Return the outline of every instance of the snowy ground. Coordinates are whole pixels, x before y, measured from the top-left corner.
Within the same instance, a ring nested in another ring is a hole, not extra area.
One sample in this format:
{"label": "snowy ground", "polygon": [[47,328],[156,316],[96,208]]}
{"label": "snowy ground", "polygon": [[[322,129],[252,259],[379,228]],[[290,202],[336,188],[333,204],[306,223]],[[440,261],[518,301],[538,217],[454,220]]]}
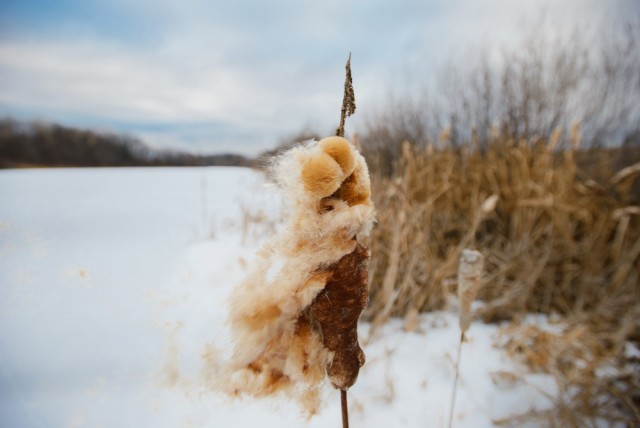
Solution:
{"label": "snowy ground", "polygon": [[[283,400],[231,400],[202,388],[202,352],[212,345],[224,351],[229,339],[225,324],[225,297],[242,275],[260,241],[276,228],[280,199],[265,184],[261,175],[246,169],[227,168],[55,169],[0,171],[0,427],[220,427],[340,427],[339,395],[327,385],[327,402],[321,413],[308,421],[293,404]],[[400,322],[392,322],[371,335],[367,324],[360,326],[367,362],[350,394],[351,427],[447,427],[458,335],[456,316],[446,312],[421,317],[417,332],[405,333]],[[474,322],[463,350],[454,427],[491,427],[494,420],[551,404],[546,394],[554,391],[553,381],[545,376],[528,374],[494,345],[500,341],[499,328]],[[246,218],[265,216],[259,223],[245,222]]]}

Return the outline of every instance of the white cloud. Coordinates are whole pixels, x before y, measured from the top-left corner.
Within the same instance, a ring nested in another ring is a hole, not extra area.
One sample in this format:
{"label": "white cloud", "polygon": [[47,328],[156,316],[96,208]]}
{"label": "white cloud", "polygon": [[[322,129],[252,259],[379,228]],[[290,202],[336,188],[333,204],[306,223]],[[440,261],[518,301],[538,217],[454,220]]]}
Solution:
{"label": "white cloud", "polygon": [[[525,20],[545,8],[552,17],[591,23],[593,18],[631,4],[629,0],[607,3],[594,0],[566,0],[561,3],[548,0],[508,0],[366,1],[340,2],[336,0],[312,6],[296,2],[232,2],[148,0],[116,0],[114,7],[123,7],[137,19],[153,21],[154,35],[143,43],[129,43],[115,34],[110,38],[92,38],[84,34],[75,37],[22,38],[18,36],[0,40],[0,101],[4,114],[19,110],[55,120],[83,117],[122,125],[162,145],[182,143],[213,150],[235,144],[244,144],[244,151],[271,145],[282,135],[291,134],[310,122],[322,132],[336,125],[342,93],[344,59],[351,49],[359,111],[352,124],[360,122],[383,102],[390,84],[403,85],[407,75],[422,78],[436,72],[439,63],[474,43],[498,45],[515,39]],[[162,131],[148,131],[150,125],[158,125]]]}
{"label": "white cloud", "polygon": [[[210,66],[199,70],[191,70],[180,64],[172,64],[152,55],[140,55],[134,52],[124,52],[96,44],[38,43],[0,43],[0,62],[4,76],[11,84],[5,85],[0,95],[0,101],[4,103],[16,103],[24,107],[41,107],[56,110],[74,110],[107,118],[137,121],[203,120],[208,117],[217,117],[224,120],[232,119],[234,111],[238,108],[236,100],[245,96],[251,82],[242,81],[242,73],[227,68]],[[254,118],[260,112],[252,111],[250,107],[244,111]]]}
{"label": "white cloud", "polygon": [[[305,70],[292,59],[287,63],[257,64],[253,67],[227,64],[193,54],[198,60],[190,63],[184,58],[164,52],[138,52],[98,43],[38,42],[0,41],[0,68],[4,83],[0,89],[0,105],[11,106],[26,111],[34,111],[54,119],[76,115],[106,120],[110,122],[156,124],[209,124],[210,137],[201,139],[216,147],[215,123],[239,127],[237,134],[255,134],[250,140],[264,149],[275,142],[279,135],[292,132],[312,120],[327,129],[336,119],[342,92],[343,64],[335,64],[330,71],[322,69]],[[180,134],[161,139],[156,135],[152,142],[180,141]]]}

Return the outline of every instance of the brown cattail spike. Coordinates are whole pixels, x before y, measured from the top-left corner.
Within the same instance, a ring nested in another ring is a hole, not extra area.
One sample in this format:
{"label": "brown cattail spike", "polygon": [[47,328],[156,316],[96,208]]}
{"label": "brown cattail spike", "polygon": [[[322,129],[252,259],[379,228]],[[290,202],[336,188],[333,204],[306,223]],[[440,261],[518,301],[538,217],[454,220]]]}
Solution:
{"label": "brown cattail spike", "polygon": [[331,275],[325,287],[315,298],[309,309],[309,314],[320,330],[325,348],[334,355],[327,368],[327,374],[333,386],[338,389],[345,390],[352,386],[356,381],[360,367],[365,363],[365,356],[358,343],[357,326],[358,320],[362,311],[366,306],[368,301],[368,277],[367,266],[369,258],[369,252],[367,248],[358,243],[355,250],[327,268]]}
{"label": "brown cattail spike", "polygon": [[341,112],[340,124],[336,131],[336,135],[343,137],[344,135],[344,131],[345,119],[355,113],[356,108],[355,99],[355,95],[352,82],[351,68],[350,64],[351,54],[350,52],[346,65],[346,75],[344,87],[344,93],[342,105]]}

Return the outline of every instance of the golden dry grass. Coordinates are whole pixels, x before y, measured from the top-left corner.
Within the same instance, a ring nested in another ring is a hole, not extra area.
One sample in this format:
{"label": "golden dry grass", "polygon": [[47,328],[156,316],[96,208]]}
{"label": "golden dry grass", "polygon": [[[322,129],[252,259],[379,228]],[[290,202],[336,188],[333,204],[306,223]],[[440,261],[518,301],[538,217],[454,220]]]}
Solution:
{"label": "golden dry grass", "polygon": [[[632,190],[640,173],[640,163],[617,171],[611,150],[580,150],[578,133],[573,133],[566,150],[557,149],[562,131],[557,131],[547,139],[521,142],[499,137],[482,149],[472,145],[456,149],[443,144],[417,148],[405,142],[394,176],[373,175],[374,198],[379,217],[370,242],[372,252],[370,304],[364,316],[376,325],[392,317],[414,318],[417,312],[444,309],[456,290],[458,262],[462,249],[473,248],[484,254],[486,274],[479,298],[485,303],[477,314],[487,321],[517,320],[529,312],[560,314],[571,328],[554,338],[536,330],[514,335],[508,349],[535,370],[554,374],[560,388],[557,408],[545,415],[526,415],[540,417],[555,426],[584,426],[598,418],[634,426],[640,423],[640,365],[624,351],[629,342],[640,345],[640,204]],[[614,375],[602,376],[595,374],[609,366],[617,368]],[[370,157],[371,170],[375,172],[376,158]]]}
{"label": "golden dry grass", "polygon": [[575,148],[555,152],[553,141],[517,142],[504,140],[492,142],[487,149],[416,149],[405,143],[398,174],[391,177],[374,176],[374,195],[379,221],[373,232],[371,246],[374,259],[372,268],[371,301],[367,314],[369,319],[381,322],[391,316],[405,316],[413,310],[426,311],[443,308],[447,295],[455,291],[458,262],[462,248],[476,248],[486,257],[486,283],[480,297],[487,303],[481,314],[487,320],[507,319],[524,312],[560,313],[564,315],[595,314],[602,317],[616,318],[636,304],[640,295],[638,280],[640,269],[640,207],[633,205],[629,186],[640,171],[630,168],[623,172],[606,170],[609,164],[601,166],[594,177],[609,177],[599,182],[586,176],[575,161],[580,152]]}

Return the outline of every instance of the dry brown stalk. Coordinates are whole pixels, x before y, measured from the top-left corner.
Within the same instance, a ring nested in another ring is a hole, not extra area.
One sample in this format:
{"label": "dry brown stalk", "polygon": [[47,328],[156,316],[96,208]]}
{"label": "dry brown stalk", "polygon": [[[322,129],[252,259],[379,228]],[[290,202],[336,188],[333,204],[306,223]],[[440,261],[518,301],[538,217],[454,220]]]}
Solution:
{"label": "dry brown stalk", "polygon": [[625,168],[621,170],[617,173],[611,179],[611,183],[615,185],[627,179],[634,178],[640,173],[640,162],[633,165]]}

